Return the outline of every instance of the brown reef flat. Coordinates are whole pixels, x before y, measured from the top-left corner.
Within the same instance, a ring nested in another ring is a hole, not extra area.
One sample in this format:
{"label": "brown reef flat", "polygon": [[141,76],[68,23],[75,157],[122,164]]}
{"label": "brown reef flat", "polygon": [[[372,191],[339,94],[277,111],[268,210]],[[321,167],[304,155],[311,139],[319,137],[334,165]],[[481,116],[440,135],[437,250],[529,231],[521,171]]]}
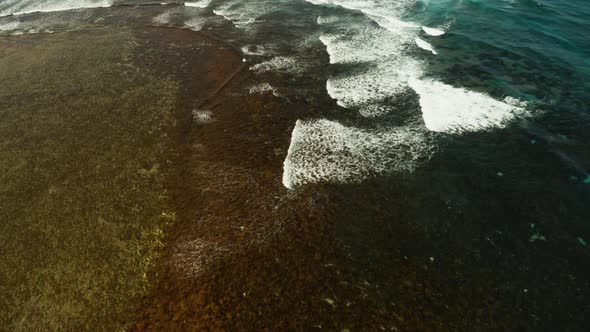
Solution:
{"label": "brown reef flat", "polygon": [[166,183],[170,169],[167,162],[171,145],[165,129],[173,125],[173,112],[178,86],[170,77],[158,76],[148,69],[138,67],[131,59],[136,40],[131,30],[101,28],[90,31],[3,37],[0,43],[0,127],[0,220],[2,224],[0,235],[0,330],[88,330],[100,325],[107,330],[116,330],[125,326],[134,313],[135,299],[145,294],[148,287],[146,275],[161,244],[162,226],[174,220],[174,212],[167,197]]}
{"label": "brown reef flat", "polygon": [[[369,327],[383,320],[375,317],[380,312],[371,312],[367,302],[374,301],[361,286],[342,276],[343,271],[335,264],[333,224],[334,216],[328,196],[322,189],[289,191],[281,185],[282,167],[295,119],[309,113],[310,105],[303,102],[290,102],[271,93],[261,94],[234,93],[255,83],[238,53],[229,46],[203,36],[212,45],[199,52],[199,59],[195,62],[193,50],[169,55],[172,63],[191,63],[178,72],[183,95],[179,98],[174,136],[176,145],[176,172],[171,182],[177,219],[166,231],[164,251],[150,277],[154,287],[146,299],[134,330],[176,329],[181,330],[286,330],[346,326]],[[199,34],[176,30],[173,35],[151,36],[148,49],[166,49],[160,43],[176,43],[175,38],[187,38],[177,45],[189,45]],[[163,32],[159,29],[150,33],[158,34]]]}

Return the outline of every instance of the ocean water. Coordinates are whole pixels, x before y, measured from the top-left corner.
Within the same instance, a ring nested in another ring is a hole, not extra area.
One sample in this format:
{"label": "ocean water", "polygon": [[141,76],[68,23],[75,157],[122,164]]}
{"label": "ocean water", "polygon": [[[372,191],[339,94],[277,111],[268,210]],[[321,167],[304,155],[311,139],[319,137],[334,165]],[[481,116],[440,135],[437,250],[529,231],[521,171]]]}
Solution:
{"label": "ocean water", "polygon": [[497,96],[509,95],[527,101],[532,101],[559,107],[563,104],[577,103],[578,107],[583,107],[584,92],[588,90],[588,80],[590,73],[589,53],[590,45],[588,38],[581,32],[588,29],[587,17],[590,13],[590,9],[587,3],[582,1],[435,1],[431,2],[418,2],[406,17],[412,20],[417,20],[427,25],[448,27],[451,33],[441,40],[433,40],[433,44],[444,50],[437,59],[433,59],[433,72],[437,75],[461,76],[458,72],[479,78],[480,83],[472,82],[476,79],[463,79],[463,85],[484,88]]}
{"label": "ocean water", "polygon": [[[555,299],[576,299],[578,304],[587,302],[590,253],[585,245],[590,239],[590,87],[590,3],[585,0],[428,0],[234,0],[166,1],[98,0],[47,1],[35,0],[0,0],[0,35],[72,31],[89,22],[99,22],[107,6],[110,13],[119,10],[141,13],[144,7],[152,25],[203,31],[212,30],[239,48],[250,71],[260,82],[241,91],[247,94],[271,93],[277,98],[305,100],[319,110],[314,116],[304,115],[295,120],[280,182],[290,191],[317,186],[331,186],[343,192],[373,193],[396,213],[396,221],[429,230],[443,218],[449,240],[476,259],[506,273],[518,270],[514,288],[537,289],[542,299],[543,285],[566,295],[547,298],[546,306]],[[579,323],[587,306],[581,305],[574,321]],[[233,27],[230,32],[215,30],[229,22]],[[357,200],[362,208],[365,201],[350,193],[350,201]],[[493,254],[486,254],[482,248],[491,243]],[[567,313],[552,319],[555,327]],[[208,113],[199,114],[201,121],[210,121]],[[358,241],[348,239],[352,248]]]}

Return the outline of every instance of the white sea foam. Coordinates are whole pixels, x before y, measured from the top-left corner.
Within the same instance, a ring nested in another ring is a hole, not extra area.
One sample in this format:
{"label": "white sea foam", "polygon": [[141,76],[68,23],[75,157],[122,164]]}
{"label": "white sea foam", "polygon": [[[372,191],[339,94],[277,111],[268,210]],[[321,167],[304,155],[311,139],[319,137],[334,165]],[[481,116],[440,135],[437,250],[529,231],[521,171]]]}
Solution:
{"label": "white sea foam", "polygon": [[217,15],[224,17],[227,20],[232,22],[235,26],[239,28],[243,28],[251,24],[256,21],[256,17],[253,17],[246,14],[232,11],[225,9],[216,9],[212,11]]}
{"label": "white sea foam", "polygon": [[19,29],[20,25],[20,21],[16,20],[12,21],[9,21],[4,23],[0,22],[0,31],[10,31]]}
{"label": "white sea foam", "polygon": [[394,108],[388,105],[384,104],[375,103],[373,104],[369,104],[364,106],[359,109],[359,113],[366,118],[375,118],[386,115],[387,114],[395,110]]}
{"label": "white sea foam", "polygon": [[166,25],[170,23],[173,15],[176,14],[176,10],[168,10],[156,16],[152,19],[152,22],[156,25]]}
{"label": "white sea foam", "polygon": [[[485,94],[458,88],[429,79],[423,78],[422,63],[407,55],[405,46],[413,40],[419,47],[436,54],[434,47],[424,40],[418,37],[416,31],[409,29],[388,29],[384,31],[352,18],[329,16],[322,16],[317,19],[319,25],[326,25],[332,33],[323,35],[319,38],[326,46],[332,64],[352,64],[351,69],[344,73],[332,76],[327,83],[327,91],[341,106],[358,108],[361,115],[369,118],[378,117],[389,112],[393,111],[383,99],[394,96],[409,86],[419,94],[423,118],[427,128],[434,131],[455,132],[474,131],[503,126],[511,120],[527,113],[524,105],[513,98],[500,101]],[[371,8],[377,1],[360,2],[341,0],[308,0],[317,4],[339,4],[346,3],[345,7],[360,10],[366,13],[381,12],[383,7]],[[424,33],[441,35],[444,31],[423,26]],[[358,68],[366,67],[363,71]]]}
{"label": "white sea foam", "polygon": [[208,123],[214,121],[213,114],[210,110],[193,110],[192,113],[195,123],[202,124]]}
{"label": "white sea foam", "polygon": [[69,11],[37,15],[13,15],[0,17],[0,31],[13,35],[31,34],[40,33],[52,33],[55,31],[68,31],[75,30],[84,25],[84,23],[96,21],[97,15],[91,11],[81,11],[79,12]]}
{"label": "white sea foam", "polygon": [[316,20],[317,24],[319,25],[333,23],[339,21],[339,18],[335,16],[318,16]]}
{"label": "white sea foam", "polygon": [[303,72],[306,68],[304,62],[300,61],[294,57],[276,56],[269,60],[253,65],[249,69],[258,74],[268,72],[274,71],[295,74]]}
{"label": "white sea foam", "polygon": [[420,104],[425,124],[428,129],[433,131],[457,133],[503,127],[510,121],[517,117],[525,116],[527,113],[522,104],[515,102],[513,98],[505,100],[505,102],[499,101],[485,94],[451,86],[443,83],[431,80],[411,79],[408,84],[420,95]]}
{"label": "white sea foam", "polygon": [[317,120],[298,120],[292,133],[291,143],[284,164],[283,183],[285,187],[292,189],[302,185],[321,182],[342,183],[357,183],[373,176],[412,172],[420,163],[430,157],[432,150],[424,131],[416,127],[403,127],[376,129],[364,129],[349,127],[335,121],[324,119]]}
{"label": "white sea foam", "polygon": [[274,46],[269,44],[265,45],[246,45],[241,48],[241,50],[245,55],[258,56],[263,56],[272,54],[276,51]]}
{"label": "white sea foam", "polygon": [[422,26],[422,30],[427,34],[431,36],[440,36],[444,34],[446,32],[444,31],[439,29],[431,28],[424,26]]}
{"label": "white sea foam", "polygon": [[325,119],[297,121],[293,132],[288,154],[284,164],[283,183],[289,189],[305,184],[323,182],[343,183],[358,182],[373,176],[412,171],[422,161],[429,158],[435,148],[426,131],[458,133],[502,127],[515,118],[526,115],[525,105],[514,99],[499,101],[485,94],[471,91],[424,78],[422,62],[410,56],[410,45],[415,43],[422,48],[436,54],[434,47],[418,36],[421,27],[427,35],[438,36],[445,34],[443,30],[419,26],[396,19],[403,13],[403,1],[396,2],[399,7],[389,7],[385,4],[392,1],[370,0],[366,1],[344,0],[307,0],[316,4],[332,4],[361,11],[371,20],[378,23],[378,27],[357,15],[319,16],[317,22],[325,32],[319,37],[330,55],[330,63],[342,68],[326,82],[328,92],[341,106],[358,109],[359,113],[367,118],[376,118],[395,111],[387,101],[411,87],[417,92],[426,128],[414,121],[402,127],[382,127],[378,129],[360,129]]}
{"label": "white sea foam", "polygon": [[366,15],[384,28],[393,32],[397,32],[401,29],[410,28],[418,28],[419,26],[413,23],[400,20],[392,16],[383,15],[376,13],[370,13],[370,12]]}
{"label": "white sea foam", "polygon": [[398,18],[398,14],[407,6],[410,1],[398,0],[400,1],[378,0],[359,1],[357,0],[305,0],[311,3],[318,5],[336,5],[348,9],[362,12],[368,17],[384,28],[393,32],[397,32],[401,29],[408,28],[419,28],[420,26],[412,22],[403,21]]}
{"label": "white sea foam", "polygon": [[252,94],[260,94],[271,93],[275,96],[279,97],[280,95],[277,89],[271,85],[267,82],[265,82],[250,87],[249,89],[249,93]]}
{"label": "white sea foam", "polygon": [[508,96],[509,97],[505,97],[503,101],[508,104],[516,107],[523,108],[527,107],[528,103],[517,98],[512,97]]}
{"label": "white sea foam", "polygon": [[47,34],[51,34],[55,32],[54,31],[47,29],[41,29],[29,28],[31,29],[23,30],[4,30],[0,29],[0,32],[5,31],[9,31],[8,34],[11,35],[20,35],[39,34],[43,33]]}
{"label": "white sea foam", "polygon": [[206,18],[200,17],[191,17],[184,22],[185,26],[186,27],[194,31],[200,31],[207,22]]}
{"label": "white sea foam", "polygon": [[239,0],[226,2],[214,7],[213,12],[217,15],[224,17],[226,20],[230,21],[238,28],[249,30],[251,25],[255,24],[258,18],[275,10],[281,6],[280,2],[269,1],[265,0],[258,0],[240,1]]}
{"label": "white sea foam", "polygon": [[182,7],[175,7],[160,14],[153,18],[154,25],[168,26],[177,27],[187,28],[196,31],[200,31],[207,22],[207,17],[201,16],[197,9],[185,9]]}
{"label": "white sea foam", "polygon": [[[402,31],[395,33],[361,22],[354,21],[346,18],[322,17],[318,21],[339,33],[321,35],[320,40],[325,46],[330,56],[330,64],[351,65],[356,67],[354,71],[330,77],[326,84],[327,90],[331,97],[337,100],[340,106],[359,109],[360,114],[369,117],[373,117],[384,114],[391,110],[386,105],[382,105],[383,100],[404,90],[407,86],[407,79],[421,75],[421,65],[419,61],[404,55],[404,51],[412,39],[412,35]],[[375,104],[380,104],[379,108]]]}
{"label": "white sea foam", "polygon": [[416,37],[415,40],[416,45],[422,49],[432,52],[434,55],[438,54],[434,48],[431,44],[418,37]]}
{"label": "white sea foam", "polygon": [[184,5],[188,7],[194,7],[203,8],[207,8],[211,2],[213,0],[200,0],[202,1],[189,2],[185,2]]}
{"label": "white sea foam", "polygon": [[0,5],[0,16],[14,15],[18,15],[36,12],[52,12],[85,8],[90,8],[109,7],[113,4],[111,0],[4,0]]}

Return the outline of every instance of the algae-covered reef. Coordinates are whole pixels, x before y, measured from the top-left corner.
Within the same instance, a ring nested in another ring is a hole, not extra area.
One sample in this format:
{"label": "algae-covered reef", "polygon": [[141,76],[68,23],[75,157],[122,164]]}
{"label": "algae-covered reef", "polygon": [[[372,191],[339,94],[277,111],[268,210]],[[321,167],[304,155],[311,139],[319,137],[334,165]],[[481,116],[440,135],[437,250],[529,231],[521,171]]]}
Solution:
{"label": "algae-covered reef", "polygon": [[131,31],[98,29],[93,31],[33,35],[3,38],[0,47],[0,306],[0,327],[7,330],[83,330],[94,329],[117,330],[125,328],[134,311],[134,303],[147,292],[147,273],[161,244],[162,228],[176,217],[170,206],[165,184],[171,167],[169,140],[165,132],[174,122],[173,116],[178,86],[173,80],[155,75],[147,69],[134,65],[133,56],[138,43]]}

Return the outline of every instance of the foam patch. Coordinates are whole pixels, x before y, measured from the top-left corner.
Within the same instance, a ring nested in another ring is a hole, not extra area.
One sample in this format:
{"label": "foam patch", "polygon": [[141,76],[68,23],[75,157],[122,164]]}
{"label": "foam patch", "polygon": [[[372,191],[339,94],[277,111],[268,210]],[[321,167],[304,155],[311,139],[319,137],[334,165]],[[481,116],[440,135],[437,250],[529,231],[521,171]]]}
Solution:
{"label": "foam patch", "polygon": [[253,86],[249,88],[249,93],[252,94],[260,94],[271,93],[275,96],[279,97],[280,95],[277,89],[266,82]]}
{"label": "foam patch", "polygon": [[[383,101],[400,94],[409,85],[419,94],[423,118],[427,128],[433,131],[458,133],[466,131],[485,130],[495,127],[503,127],[511,120],[526,113],[523,104],[510,97],[501,102],[487,95],[444,84],[433,80],[423,79],[423,63],[411,57],[405,46],[413,42],[423,49],[436,54],[434,47],[416,35],[417,31],[409,29],[380,29],[354,17],[321,16],[317,18],[319,24],[329,26],[329,31],[337,31],[330,34],[323,34],[319,39],[326,45],[331,64],[350,65],[350,69],[343,73],[339,73],[329,78],[326,84],[327,90],[331,97],[337,100],[338,105],[348,108],[358,109],[359,113],[367,118],[376,118],[396,110]],[[427,32],[438,33],[428,28]],[[367,6],[370,2],[365,2],[363,6]]]}
{"label": "foam patch", "polygon": [[52,12],[86,8],[110,7],[112,4],[112,0],[3,0],[0,6],[0,16],[15,15],[19,15],[36,12]]}
{"label": "foam patch", "polygon": [[352,72],[334,75],[327,81],[326,88],[331,97],[337,100],[338,105],[349,108],[358,108],[361,115],[368,117],[374,117],[385,114],[392,110],[385,105],[380,105],[384,99],[406,90],[408,79],[422,74],[422,65],[419,61],[404,55],[405,51],[413,36],[401,31],[396,34],[378,27],[372,26],[366,22],[356,22],[345,18],[337,19],[333,17],[320,17],[318,21],[342,32],[335,34],[323,34],[319,40],[325,45],[330,57],[330,64],[351,65],[357,69]]}
{"label": "foam patch", "polygon": [[185,26],[186,27],[194,31],[200,31],[208,21],[204,18],[200,17],[191,17],[184,22]]}
{"label": "foam patch", "polygon": [[166,25],[171,23],[173,15],[175,15],[177,11],[173,10],[168,10],[154,17],[152,21],[155,25]]}
{"label": "foam patch", "polygon": [[185,2],[184,5],[188,7],[207,8],[211,2],[211,0],[200,0],[202,1],[190,2]]}
{"label": "foam patch", "polygon": [[273,71],[295,74],[299,73],[305,70],[305,66],[303,62],[299,61],[293,57],[277,56],[269,60],[257,64],[250,67],[250,70],[258,74]]}
{"label": "foam patch", "polygon": [[420,48],[428,51],[435,55],[438,54],[434,48],[431,44],[418,37],[416,37],[415,40],[416,45]]}
{"label": "foam patch", "polygon": [[74,29],[89,18],[88,13],[63,13],[56,17],[49,17],[46,15],[37,15],[24,17],[22,16],[12,16],[0,17],[0,33],[5,33],[11,35],[36,34],[39,33],[53,33],[55,29],[64,31],[62,30]]}
{"label": "foam patch", "polygon": [[524,116],[528,113],[523,107],[522,103],[515,102],[513,97],[504,101],[499,101],[486,94],[455,87],[432,80],[411,79],[408,84],[419,94],[424,123],[428,129],[433,131],[458,133],[504,127],[508,122],[518,117]]}
{"label": "foam patch", "polygon": [[414,2],[401,0],[399,1],[377,0],[362,1],[354,0],[305,0],[316,5],[336,5],[354,11],[360,11],[382,27],[395,33],[399,32],[400,29],[413,28],[418,28],[419,26],[412,22],[403,21],[399,19],[400,15]]}
{"label": "foam patch", "polygon": [[192,8],[188,9],[181,7],[175,7],[172,9],[170,9],[154,17],[153,22],[154,25],[163,26],[178,27],[187,28],[194,31],[200,31],[204,26],[207,22],[207,18],[202,16],[200,11]]}
{"label": "foam patch", "polygon": [[209,123],[213,121],[214,120],[213,113],[209,110],[193,110],[192,112],[193,118],[195,123],[202,124]]}
{"label": "foam patch", "polygon": [[434,36],[440,36],[444,34],[445,32],[445,31],[433,28],[431,28],[423,26],[422,29],[427,35]]}
{"label": "foam patch", "polygon": [[281,4],[280,2],[250,0],[252,1],[229,1],[213,8],[213,12],[217,15],[224,17],[227,20],[232,22],[237,28],[249,30],[251,25],[255,24],[258,18],[280,8]]}
{"label": "foam patch", "polygon": [[246,45],[242,47],[241,46],[241,50],[245,55],[258,56],[262,56],[269,55],[276,52],[276,47],[272,45],[268,44],[270,45]]}
{"label": "foam patch", "polygon": [[10,31],[19,29],[20,25],[20,22],[18,21],[10,21],[3,23],[4,22],[0,22],[0,31]]}
{"label": "foam patch", "polygon": [[292,133],[291,143],[284,164],[283,183],[286,188],[293,189],[302,185],[324,182],[335,183],[357,183],[375,176],[411,172],[432,155],[433,150],[424,130],[418,127],[401,127],[374,129],[363,129],[346,126],[338,122],[325,119],[317,120],[298,120]]}

